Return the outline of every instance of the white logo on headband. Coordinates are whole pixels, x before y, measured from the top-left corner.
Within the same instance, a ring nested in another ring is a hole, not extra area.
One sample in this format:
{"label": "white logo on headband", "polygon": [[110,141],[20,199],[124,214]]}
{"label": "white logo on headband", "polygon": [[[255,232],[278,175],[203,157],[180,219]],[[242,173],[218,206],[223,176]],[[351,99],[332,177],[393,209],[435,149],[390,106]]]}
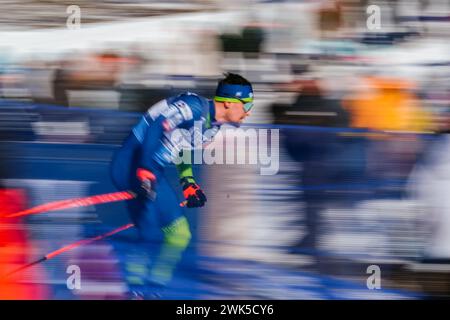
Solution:
{"label": "white logo on headband", "polygon": [[241,97],[242,95],[242,91],[241,93],[240,91],[236,93],[237,98],[238,97]]}

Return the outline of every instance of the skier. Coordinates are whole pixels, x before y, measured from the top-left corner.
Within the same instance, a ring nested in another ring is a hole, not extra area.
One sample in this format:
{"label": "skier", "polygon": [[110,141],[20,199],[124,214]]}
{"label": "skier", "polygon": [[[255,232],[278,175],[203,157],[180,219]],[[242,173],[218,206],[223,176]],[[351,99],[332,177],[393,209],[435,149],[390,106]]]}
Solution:
{"label": "skier", "polygon": [[[253,90],[251,84],[244,78],[236,74],[228,73],[218,84],[213,100],[188,92],[161,101],[150,107],[133,129],[113,158],[111,170],[113,182],[119,190],[131,190],[138,196],[127,203],[130,216],[137,229],[142,240],[155,241],[155,227],[162,232],[163,241],[157,257],[150,268],[135,265],[126,267],[125,274],[129,274],[127,281],[131,288],[135,285],[141,288],[149,283],[164,286],[171,280],[173,271],[190,241],[191,235],[188,223],[175,193],[164,174],[165,168],[172,163],[176,163],[185,200],[183,204],[189,208],[205,206],[207,199],[203,191],[195,181],[191,163],[176,161],[183,158],[183,148],[186,153],[186,141],[195,148],[199,140],[204,143],[210,141],[223,123],[240,124],[249,115],[253,105]],[[180,132],[189,132],[189,135],[173,134],[178,128]]]}

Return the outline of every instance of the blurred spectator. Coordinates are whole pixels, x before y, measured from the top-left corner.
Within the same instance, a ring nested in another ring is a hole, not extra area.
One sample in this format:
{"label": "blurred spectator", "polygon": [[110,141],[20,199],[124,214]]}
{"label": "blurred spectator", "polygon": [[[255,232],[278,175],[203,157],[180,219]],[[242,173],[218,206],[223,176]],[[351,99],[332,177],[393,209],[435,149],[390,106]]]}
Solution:
{"label": "blurred spectator", "polygon": [[450,199],[448,195],[448,190],[450,186],[450,116],[447,119],[447,128],[432,144],[424,158],[415,168],[411,177],[409,187],[410,185],[411,196],[418,201],[427,224],[427,229],[429,237],[426,240],[423,256],[424,261],[431,262],[444,262],[450,264]]}
{"label": "blurred spectator", "polygon": [[[332,206],[351,206],[360,199],[341,185],[341,190],[335,190],[337,184],[350,184],[364,181],[364,170],[365,166],[364,153],[364,142],[363,138],[343,137],[332,131],[324,130],[304,131],[300,136],[297,129],[285,129],[285,144],[288,152],[293,159],[299,162],[299,177],[303,194],[302,199],[304,203],[305,223],[307,235],[293,246],[293,253],[301,253],[306,249],[314,254],[316,253],[321,224],[321,212]],[[349,117],[346,111],[342,109],[338,101],[325,98],[318,81],[313,80],[295,82],[291,87],[301,91],[293,106],[273,105],[273,110],[276,123],[283,123],[307,125],[316,125],[326,127],[347,127],[349,123]],[[333,188],[333,193],[328,192]]]}
{"label": "blurred spectator", "polygon": [[245,58],[258,58],[261,51],[262,51],[262,47],[264,43],[265,36],[263,28],[257,23],[253,23],[245,26],[242,31],[242,46],[241,48]]}
{"label": "blurred spectator", "polygon": [[280,89],[287,89],[299,92],[293,105],[279,104],[273,104],[272,109],[276,123],[304,125],[311,125],[329,127],[347,127],[349,124],[349,115],[347,111],[343,109],[339,101],[333,99],[325,98],[320,87],[319,81],[315,79],[298,80],[291,83],[289,85],[280,87]]}
{"label": "blurred spectator", "polygon": [[221,41],[222,47],[221,61],[220,65],[222,70],[226,70],[243,74],[252,79],[261,79],[267,76],[266,72],[270,67],[271,62],[274,62],[271,57],[268,58],[262,54],[266,49],[266,40],[270,34],[273,24],[269,23],[264,23],[253,21],[242,26],[238,34],[223,34],[219,37]]}
{"label": "blurred spectator", "polygon": [[[412,83],[401,79],[381,77],[368,77],[363,80],[367,86],[364,90],[344,99],[344,105],[351,115],[351,126],[355,128],[369,129],[379,132],[370,136],[368,148],[368,170],[370,177],[379,181],[388,180],[402,180],[407,178],[423,145],[421,138],[418,133],[430,131],[432,124],[432,118],[430,113],[421,106],[418,99],[412,91]],[[402,190],[386,190],[389,197],[393,195],[397,197]],[[399,134],[380,133],[380,131],[388,131],[403,132]]]}
{"label": "blurred spectator", "polygon": [[60,65],[56,69],[53,82],[54,94],[56,104],[68,107],[71,103],[69,93],[69,91],[91,90],[115,90],[121,71],[128,60],[114,53],[107,52],[92,56],[81,56],[74,59],[63,60]]}
{"label": "blurred spectator", "polygon": [[222,44],[222,52],[238,52],[243,53],[245,58],[258,58],[260,53],[261,53],[265,38],[264,30],[261,24],[254,22],[245,25],[239,34],[231,34],[227,33],[220,35],[220,39]]}
{"label": "blurred spectator", "polygon": [[71,65],[70,61],[62,60],[60,64],[56,67],[53,81],[53,88],[54,104],[62,106],[69,106],[68,93],[66,92],[70,87],[70,65]]}
{"label": "blurred spectator", "polygon": [[340,28],[343,22],[342,11],[340,1],[326,1],[320,8],[318,12],[319,24],[319,29],[326,35],[327,32],[331,32],[336,31]]}
{"label": "blurred spectator", "polygon": [[372,76],[361,79],[366,86],[364,91],[356,92],[344,100],[344,107],[351,113],[351,126],[355,128],[360,128],[376,130],[422,132],[430,130],[432,124],[430,114],[422,108],[417,97],[412,93],[413,85],[411,82],[402,79]]}
{"label": "blurred spectator", "polygon": [[[3,151],[0,156],[0,223],[2,227],[0,230],[0,300],[41,299],[48,299],[48,291],[45,284],[24,281],[23,275],[17,274],[6,277],[5,276],[22,265],[27,263],[30,255],[33,250],[33,245],[27,238],[26,227],[21,219],[5,219],[4,216],[24,209],[27,204],[26,190],[17,188],[8,188],[3,184],[3,179],[14,177],[13,168],[7,168],[3,157],[7,157]],[[31,277],[43,279],[42,269],[35,269],[30,272],[28,276]],[[0,143],[4,140],[0,131]],[[0,146],[4,152],[4,147]]]}

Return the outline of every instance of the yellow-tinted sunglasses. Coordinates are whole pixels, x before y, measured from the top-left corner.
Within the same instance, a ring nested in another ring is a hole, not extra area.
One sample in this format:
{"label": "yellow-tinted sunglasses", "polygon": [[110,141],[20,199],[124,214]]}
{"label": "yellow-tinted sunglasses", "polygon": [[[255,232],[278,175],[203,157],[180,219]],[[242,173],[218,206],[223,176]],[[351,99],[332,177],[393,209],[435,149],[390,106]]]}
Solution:
{"label": "yellow-tinted sunglasses", "polygon": [[243,107],[245,112],[248,113],[253,107],[253,98],[245,98],[241,99],[234,97],[223,97],[215,96],[214,100],[221,102],[239,102],[243,103]]}

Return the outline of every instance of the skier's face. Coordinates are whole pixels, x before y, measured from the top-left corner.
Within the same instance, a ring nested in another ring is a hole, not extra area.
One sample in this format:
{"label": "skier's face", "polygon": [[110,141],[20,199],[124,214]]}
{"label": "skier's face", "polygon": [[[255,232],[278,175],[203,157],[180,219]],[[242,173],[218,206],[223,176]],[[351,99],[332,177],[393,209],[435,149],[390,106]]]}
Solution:
{"label": "skier's face", "polygon": [[242,123],[246,117],[250,115],[251,111],[245,111],[244,104],[243,102],[225,102],[225,106],[227,111],[227,117],[229,122],[238,123]]}

